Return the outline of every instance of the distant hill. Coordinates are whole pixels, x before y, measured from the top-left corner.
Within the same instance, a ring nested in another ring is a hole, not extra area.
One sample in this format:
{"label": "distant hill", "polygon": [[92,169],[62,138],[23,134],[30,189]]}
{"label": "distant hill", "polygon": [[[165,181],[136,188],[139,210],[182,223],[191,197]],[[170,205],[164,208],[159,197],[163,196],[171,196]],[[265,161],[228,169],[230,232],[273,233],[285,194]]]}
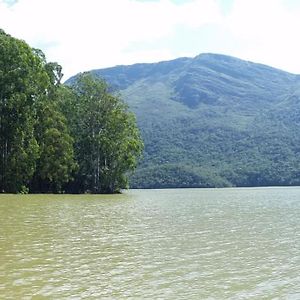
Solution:
{"label": "distant hill", "polygon": [[[132,179],[132,186],[144,188],[184,187],[260,186],[267,185],[300,185],[300,76],[292,74],[264,65],[241,60],[233,57],[214,54],[202,54],[194,58],[179,58],[171,61],[149,64],[137,64],[129,66],[121,66],[91,71],[96,76],[101,77],[108,81],[113,88],[118,90],[130,107],[136,114],[145,144],[144,158]],[[75,76],[67,82],[73,82]]]}

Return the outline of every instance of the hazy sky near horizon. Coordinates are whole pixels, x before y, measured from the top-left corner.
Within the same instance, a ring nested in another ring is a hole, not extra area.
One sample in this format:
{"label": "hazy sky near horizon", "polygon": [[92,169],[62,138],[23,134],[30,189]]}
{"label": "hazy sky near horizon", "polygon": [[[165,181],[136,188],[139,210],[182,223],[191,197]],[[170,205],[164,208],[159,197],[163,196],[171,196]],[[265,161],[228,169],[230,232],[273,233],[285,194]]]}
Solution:
{"label": "hazy sky near horizon", "polygon": [[13,36],[24,40],[31,46],[43,50],[48,61],[56,61],[62,65],[65,75],[64,79],[79,72],[122,64],[129,64],[145,62],[154,62],[186,56],[191,57],[207,52],[225,54],[256,62],[267,64],[287,71],[300,74],[300,41],[299,37],[300,21],[300,0],[295,0],[0,0],[0,27]]}

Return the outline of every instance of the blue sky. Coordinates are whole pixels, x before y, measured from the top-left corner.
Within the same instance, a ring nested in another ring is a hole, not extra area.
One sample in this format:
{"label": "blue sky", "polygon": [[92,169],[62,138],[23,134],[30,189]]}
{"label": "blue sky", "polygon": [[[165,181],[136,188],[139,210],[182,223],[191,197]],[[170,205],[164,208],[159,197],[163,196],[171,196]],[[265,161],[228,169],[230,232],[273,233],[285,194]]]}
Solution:
{"label": "blue sky", "polygon": [[13,36],[23,39],[33,47],[43,49],[49,61],[56,61],[64,67],[65,79],[77,72],[123,64],[131,64],[141,62],[155,62],[185,56],[192,57],[204,52],[227,54],[251,61],[263,63],[289,71],[300,74],[300,41],[299,37],[300,19],[300,0],[294,0],[17,0],[0,0],[0,27]]}

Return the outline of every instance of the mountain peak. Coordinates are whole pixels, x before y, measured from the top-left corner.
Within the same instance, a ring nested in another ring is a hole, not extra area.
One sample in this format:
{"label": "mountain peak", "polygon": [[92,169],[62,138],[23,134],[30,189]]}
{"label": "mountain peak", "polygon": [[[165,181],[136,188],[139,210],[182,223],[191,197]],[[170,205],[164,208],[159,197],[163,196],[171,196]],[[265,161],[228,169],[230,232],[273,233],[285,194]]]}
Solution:
{"label": "mountain peak", "polygon": [[220,60],[227,61],[240,60],[240,59],[235,57],[223,54],[209,53],[202,53],[193,58],[197,60],[199,59],[210,60]]}

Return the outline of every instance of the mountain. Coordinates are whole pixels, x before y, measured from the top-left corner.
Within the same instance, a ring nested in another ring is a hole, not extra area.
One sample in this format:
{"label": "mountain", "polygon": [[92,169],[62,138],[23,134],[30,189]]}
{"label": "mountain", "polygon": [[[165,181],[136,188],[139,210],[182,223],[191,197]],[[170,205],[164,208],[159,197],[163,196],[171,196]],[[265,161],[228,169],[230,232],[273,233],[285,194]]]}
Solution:
{"label": "mountain", "polygon": [[[202,54],[193,58],[183,58],[151,64],[137,64],[129,66],[119,66],[91,71],[94,75],[106,79],[115,90],[119,91],[131,110],[135,112],[145,145],[144,157],[132,180],[132,186],[145,188],[185,187],[259,186],[270,185],[300,185],[300,76],[282,71],[265,65],[254,63],[229,56],[213,54]],[[71,82],[77,77],[73,77],[67,82]]]}

